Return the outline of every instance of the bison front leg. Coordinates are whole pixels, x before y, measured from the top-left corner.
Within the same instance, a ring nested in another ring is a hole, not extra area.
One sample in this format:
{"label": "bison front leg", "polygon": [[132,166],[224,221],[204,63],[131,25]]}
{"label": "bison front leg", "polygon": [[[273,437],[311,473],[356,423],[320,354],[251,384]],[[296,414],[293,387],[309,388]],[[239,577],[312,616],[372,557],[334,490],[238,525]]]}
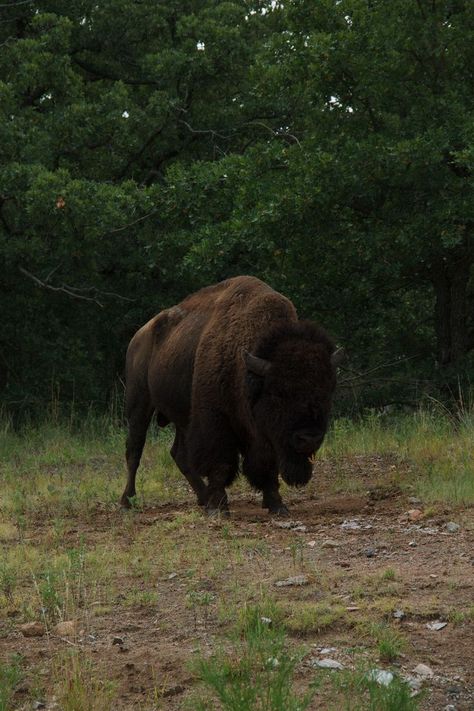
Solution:
{"label": "bison front leg", "polygon": [[282,500],[279,490],[278,470],[275,462],[270,459],[264,461],[257,457],[252,457],[252,455],[248,455],[244,458],[243,465],[243,472],[251,485],[256,489],[262,492],[262,508],[267,508],[270,513],[283,516],[289,515],[289,510]]}

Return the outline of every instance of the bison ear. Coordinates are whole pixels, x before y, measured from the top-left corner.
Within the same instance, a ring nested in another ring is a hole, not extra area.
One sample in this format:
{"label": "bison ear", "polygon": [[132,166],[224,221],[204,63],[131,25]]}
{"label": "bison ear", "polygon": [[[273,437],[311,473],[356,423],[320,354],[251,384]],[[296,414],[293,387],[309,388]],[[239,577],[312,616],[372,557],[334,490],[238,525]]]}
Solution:
{"label": "bison ear", "polygon": [[265,376],[268,372],[271,366],[270,362],[264,359],[258,357],[244,350],[244,357],[246,366],[248,371],[256,375],[261,376]]}
{"label": "bison ear", "polygon": [[332,354],[331,358],[331,362],[334,367],[337,367],[345,360],[346,354],[343,348],[339,348]]}

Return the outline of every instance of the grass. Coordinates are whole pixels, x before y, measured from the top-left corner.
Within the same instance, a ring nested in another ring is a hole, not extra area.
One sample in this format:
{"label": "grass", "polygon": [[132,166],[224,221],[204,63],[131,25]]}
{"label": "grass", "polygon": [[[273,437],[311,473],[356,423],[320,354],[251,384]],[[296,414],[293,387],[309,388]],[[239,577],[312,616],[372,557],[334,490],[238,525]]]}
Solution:
{"label": "grass", "polygon": [[[334,459],[377,453],[393,455],[413,468],[414,475],[409,481],[395,480],[427,503],[444,502],[455,505],[472,505],[474,501],[474,449],[472,445],[474,438],[474,411],[462,411],[455,419],[445,411],[438,408],[417,410],[412,415],[379,417],[374,415],[359,421],[341,419],[335,422],[323,448],[322,455]],[[354,485],[349,479],[349,487]]]}
{"label": "grass", "polygon": [[54,674],[56,695],[62,711],[112,711],[115,707],[115,685],[111,682],[98,678],[92,673],[94,666],[93,661],[83,653],[74,650],[58,656]]}
{"label": "grass", "polygon": [[337,699],[336,703],[327,707],[327,711],[418,711],[422,695],[412,697],[410,687],[401,679],[395,675],[391,683],[387,686],[382,685],[373,679],[369,670],[363,668],[355,671],[343,671],[335,675],[327,675],[328,685]]}
{"label": "grass", "polygon": [[[268,608],[247,607],[242,622],[241,640],[230,652],[221,649],[208,660],[201,657],[197,660],[195,667],[199,679],[219,703],[219,708],[225,711],[304,711],[309,705],[314,694],[312,690],[305,692],[297,691],[294,684],[295,669],[301,658],[301,653],[288,651],[283,628],[274,621],[268,623],[264,612],[268,612]],[[196,710],[214,709],[217,707],[207,698],[197,699],[193,702]]]}
{"label": "grass", "polygon": [[0,711],[10,711],[13,697],[15,690],[22,678],[23,674],[20,665],[20,660],[17,655],[10,660],[10,662],[0,663]]}

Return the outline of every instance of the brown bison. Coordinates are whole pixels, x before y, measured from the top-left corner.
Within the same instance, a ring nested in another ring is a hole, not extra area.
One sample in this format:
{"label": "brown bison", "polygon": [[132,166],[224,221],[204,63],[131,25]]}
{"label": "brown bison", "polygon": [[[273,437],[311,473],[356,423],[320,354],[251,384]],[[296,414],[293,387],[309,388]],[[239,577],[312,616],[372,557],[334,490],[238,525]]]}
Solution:
{"label": "brown bison", "polygon": [[322,329],[311,322],[298,320],[295,308],[289,300],[258,279],[250,276],[239,276],[200,290],[174,307],[162,311],[137,332],[129,345],[126,362],[126,412],[128,427],[126,455],[129,478],[120,503],[127,508],[135,494],[135,477],[153,412],[160,426],[175,424],[175,439],[170,453],[196,494],[199,503],[210,513],[228,510],[226,489],[236,477],[241,454],[243,472],[253,487],[263,492],[263,506],[276,515],[289,513],[279,494],[278,472],[287,484],[299,486],[308,483],[312,473],[310,458],[320,447],[326,431],[336,379],[335,367],[338,356],[331,341]]}

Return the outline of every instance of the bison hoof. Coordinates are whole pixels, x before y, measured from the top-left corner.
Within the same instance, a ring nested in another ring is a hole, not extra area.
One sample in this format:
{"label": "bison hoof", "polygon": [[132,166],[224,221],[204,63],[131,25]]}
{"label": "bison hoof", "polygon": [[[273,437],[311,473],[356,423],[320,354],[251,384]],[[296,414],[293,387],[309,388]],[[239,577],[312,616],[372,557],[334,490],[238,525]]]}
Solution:
{"label": "bison hoof", "polygon": [[211,508],[207,508],[205,509],[207,514],[210,518],[215,518],[222,517],[226,518],[230,517],[230,513],[228,509]]}
{"label": "bison hoof", "polygon": [[272,506],[268,508],[269,512],[270,513],[278,516],[285,517],[290,515],[290,512],[286,505],[282,504],[278,505]]}

